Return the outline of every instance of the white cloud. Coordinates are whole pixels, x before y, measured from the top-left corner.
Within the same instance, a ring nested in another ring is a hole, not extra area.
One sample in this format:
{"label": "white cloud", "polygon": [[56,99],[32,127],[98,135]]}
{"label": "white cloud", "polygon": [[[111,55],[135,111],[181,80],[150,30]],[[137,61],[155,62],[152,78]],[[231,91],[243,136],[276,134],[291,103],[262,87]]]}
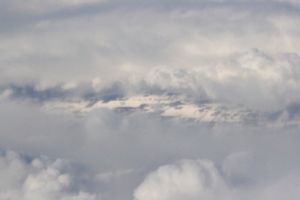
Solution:
{"label": "white cloud", "polygon": [[41,200],[39,199],[50,200],[58,199],[65,200],[92,200],[96,199],[96,195],[80,190],[76,185],[74,178],[77,174],[73,174],[69,171],[67,169],[68,162],[60,159],[52,159],[44,156],[39,158],[34,158],[12,151],[2,151],[0,159],[0,175],[1,179],[0,196],[1,199],[14,200]]}
{"label": "white cloud", "polygon": [[195,101],[200,102],[206,100],[210,100],[220,102],[228,102],[234,104],[241,104],[251,109],[262,111],[277,111],[285,109],[289,104],[300,101],[299,90],[300,92],[299,81],[300,71],[298,67],[300,60],[298,54],[268,54],[253,48],[253,50],[233,54],[222,61],[211,62],[205,64],[203,63],[193,67],[171,67],[161,66],[150,69],[146,75],[137,79],[129,79],[122,84],[129,86],[128,89],[131,93],[164,92],[166,93],[171,92],[185,95]]}
{"label": "white cloud", "polygon": [[201,200],[207,199],[211,200],[220,198],[225,199],[229,188],[219,168],[216,167],[212,162],[208,161],[200,161],[184,160],[172,165],[161,166],[158,170],[147,176],[145,180],[135,191],[134,196],[136,200],[169,200],[173,199],[184,200]]}
{"label": "white cloud", "polygon": [[[150,173],[136,189],[134,193],[134,198],[137,200],[169,200],[173,199],[196,200],[215,200],[220,199],[225,200],[252,199],[267,200],[287,198],[293,200],[300,198],[299,185],[299,171],[286,174],[282,177],[273,179],[272,182],[266,183],[259,183],[244,185],[236,182],[230,174],[246,169],[251,171],[254,163],[252,163],[248,166],[241,166],[245,164],[242,159],[238,159],[240,163],[235,163],[237,168],[222,168],[222,166],[216,166],[213,162],[206,160],[182,160],[174,164],[165,165],[160,167],[155,171]],[[230,156],[230,159],[240,157],[245,157],[246,153],[237,153],[234,155]]]}

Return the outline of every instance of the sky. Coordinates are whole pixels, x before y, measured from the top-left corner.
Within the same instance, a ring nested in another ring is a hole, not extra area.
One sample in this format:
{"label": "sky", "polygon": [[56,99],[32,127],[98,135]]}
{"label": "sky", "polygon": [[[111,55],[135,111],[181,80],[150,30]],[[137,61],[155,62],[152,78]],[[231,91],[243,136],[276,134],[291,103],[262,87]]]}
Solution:
{"label": "sky", "polygon": [[[128,0],[11,0],[0,2],[0,181],[0,199],[7,200],[210,200],[271,200],[284,199],[295,200],[300,198],[300,133],[299,129],[300,115],[300,5],[297,0]],[[92,104],[99,101],[106,102],[142,95],[161,95],[180,94],[192,104],[214,103],[245,107],[249,110],[266,115],[269,120],[273,120],[270,126],[252,124],[242,125],[233,123],[207,124],[200,121],[188,123],[183,119],[166,120],[148,113],[137,111],[129,114],[116,112],[108,108],[94,108],[79,119],[44,111],[43,105],[53,102],[88,101]],[[279,126],[274,125],[279,121],[283,123]]]}

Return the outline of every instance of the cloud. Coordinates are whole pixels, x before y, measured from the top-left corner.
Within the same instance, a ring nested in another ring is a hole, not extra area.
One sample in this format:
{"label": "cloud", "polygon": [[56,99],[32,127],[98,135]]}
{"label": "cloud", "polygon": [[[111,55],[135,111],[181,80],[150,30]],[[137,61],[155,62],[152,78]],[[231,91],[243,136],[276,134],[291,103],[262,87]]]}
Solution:
{"label": "cloud", "polygon": [[[59,159],[52,159],[48,157],[36,157],[36,158],[24,155],[14,151],[1,151],[0,164],[1,162],[0,173],[1,180],[0,198],[11,200],[20,199],[25,200],[30,199],[34,200],[41,199],[50,200],[54,199],[71,200],[92,200],[96,199],[96,195],[82,190],[78,188],[80,181],[78,178],[76,181],[76,176],[81,176],[68,169],[70,164],[67,161]],[[74,162],[71,167],[74,168]]]}
{"label": "cloud", "polygon": [[224,62],[218,62],[214,64],[207,65],[191,68],[180,68],[176,69],[164,67],[158,67],[151,70],[147,75],[145,79],[149,86],[155,86],[166,91],[182,93],[197,100],[211,100],[220,102],[229,102],[235,104],[242,104],[249,108],[262,111],[275,111],[282,110],[292,102],[300,101],[297,95],[299,88],[298,78],[300,73],[298,68],[299,56],[295,54],[284,54],[270,55],[255,49],[244,53],[238,53],[233,55]]}
{"label": "cloud", "polygon": [[[197,200],[208,199],[212,200],[219,199],[225,200],[229,199],[236,200],[243,198],[244,199],[253,199],[266,200],[288,198],[293,200],[299,198],[299,174],[298,172],[286,175],[267,184],[258,184],[244,185],[236,182],[229,174],[236,171],[248,169],[249,171],[253,165],[248,162],[249,166],[242,166],[244,163],[242,159],[238,159],[240,163],[235,163],[237,168],[235,169],[219,166],[208,160],[182,160],[172,164],[161,166],[156,170],[147,175],[143,182],[135,189],[134,196],[135,200],[167,200],[172,199]],[[238,154],[232,155],[227,159],[233,159],[233,157],[243,157],[242,153]]]}
{"label": "cloud", "polygon": [[272,200],[270,199],[278,200],[283,198],[287,198],[293,200],[294,200],[298,199],[300,195],[299,190],[299,183],[300,177],[298,173],[292,173],[294,174],[285,177],[272,184],[267,188],[263,191],[259,199],[261,200],[265,199],[266,200]]}
{"label": "cloud", "polygon": [[[62,1],[13,0],[0,2],[0,149],[13,149],[0,155],[0,174],[5,181],[0,183],[1,198],[22,199],[132,199],[134,190],[136,199],[200,198],[237,199],[270,199],[288,197],[295,200],[298,196],[299,162],[299,75],[300,54],[299,43],[299,4],[295,1],[278,1],[274,0],[258,1],[236,0],[196,1],[120,1],[82,0]],[[165,95],[181,95],[186,101],[194,104],[213,103],[243,106],[254,112],[263,114],[271,121],[284,121],[280,127],[270,123],[270,127],[248,124],[213,124],[190,122],[180,119],[169,119],[141,112],[129,106],[122,109],[129,112],[116,112],[110,109],[91,109],[97,101],[112,102],[116,99],[148,94]],[[65,110],[59,110],[60,115],[51,114],[42,109],[47,102],[70,105],[66,108],[72,110],[75,103],[90,102],[91,111],[77,119],[63,114]],[[71,170],[79,164],[84,165],[90,173],[87,181],[83,171],[76,173]],[[152,191],[160,191],[158,196]],[[75,160],[76,164],[67,160]]]}
{"label": "cloud", "polygon": [[47,14],[74,7],[83,6],[87,6],[95,4],[100,3],[106,2],[108,0],[89,0],[85,1],[81,0],[63,0],[61,1],[57,0],[51,1],[47,0],[42,3],[38,1],[34,0],[30,0],[25,3],[23,1],[17,0],[12,0],[14,1],[6,2],[2,2],[1,4],[9,9],[9,10],[30,15],[40,15]]}
{"label": "cloud", "polygon": [[[91,183],[81,180],[81,174],[58,167],[59,171],[54,177],[58,177],[62,174],[70,174],[74,184],[79,183],[82,191],[103,194],[104,198],[113,199],[132,199],[133,192],[143,181],[146,174],[160,167],[181,159],[206,159],[211,160],[206,162],[198,161],[187,162],[187,169],[184,162],[170,165],[168,169],[175,173],[179,173],[180,180],[185,181],[185,173],[181,174],[179,169],[185,170],[196,169],[200,170],[190,174],[199,173],[208,178],[214,173],[219,174],[215,180],[225,188],[233,188],[242,194],[246,194],[250,197],[262,195],[259,191],[263,190],[289,176],[294,172],[298,174],[300,165],[299,156],[299,127],[289,127],[273,128],[217,124],[213,127],[203,123],[186,123],[180,120],[165,120],[143,113],[135,112],[130,114],[118,113],[108,109],[98,109],[91,112],[84,118],[76,123],[61,116],[46,114],[37,109],[35,105],[8,101],[10,102],[1,102],[1,112],[0,117],[2,121],[0,128],[1,135],[0,146],[4,149],[13,149],[32,154],[34,158],[38,158],[42,154],[64,159],[71,159],[84,165],[91,172],[90,179]],[[38,182],[45,179],[50,181],[53,176],[46,171],[39,171],[32,175],[32,182]],[[216,188],[212,187],[207,190],[209,195],[215,195]],[[22,166],[18,172],[22,172],[22,174],[15,177],[20,180],[25,173]],[[69,188],[62,183],[57,183],[60,188]],[[194,187],[204,187],[202,181]],[[16,181],[6,187],[11,187],[20,181]],[[204,172],[205,168],[208,172],[207,177]],[[77,164],[70,163],[71,168]],[[55,192],[46,190],[41,192]],[[228,195],[232,195],[231,189]],[[23,189],[25,179],[23,178]],[[3,170],[3,174],[8,174]]]}
{"label": "cloud", "polygon": [[83,141],[82,129],[80,124],[76,122],[61,116],[60,117],[46,114],[33,104],[22,100],[15,101],[1,100],[0,105],[1,112],[0,117],[2,122],[0,125],[0,143],[1,149],[14,149],[12,150],[27,152],[37,156],[42,154],[47,155],[51,155],[55,157],[65,157],[68,153],[74,152],[74,148],[78,149]]}
{"label": "cloud", "polygon": [[147,176],[145,180],[135,191],[134,196],[136,200],[169,200],[173,199],[184,200],[209,199],[226,199],[226,193],[229,188],[226,182],[222,176],[222,172],[212,162],[208,161],[200,161],[184,160],[172,165],[161,166],[158,170]]}
{"label": "cloud", "polygon": [[[228,3],[227,1],[210,3],[198,1],[186,3],[181,2],[173,3],[168,2],[162,3],[155,2],[141,3],[133,2],[126,4],[111,1],[97,6],[79,7],[72,11],[66,9],[58,13],[53,11],[49,14],[36,17],[24,16],[17,11],[12,11],[15,15],[4,12],[3,16],[6,20],[6,28],[2,29],[3,34],[0,38],[1,43],[0,48],[3,53],[1,57],[1,85],[10,82],[22,83],[30,81],[37,81],[41,88],[50,87],[59,83],[77,83],[83,81],[89,81],[98,77],[105,83],[119,79],[124,76],[131,75],[133,71],[138,74],[144,74],[151,68],[156,66],[181,67],[187,68],[200,67],[209,61],[220,61],[225,57],[236,52],[245,52],[252,48],[256,48],[267,54],[288,53],[300,54],[296,44],[299,39],[298,30],[298,7],[287,3],[269,2],[259,3],[242,2]],[[42,6],[49,7],[46,1]]]}
{"label": "cloud", "polygon": [[300,74],[298,67],[300,60],[298,55],[293,53],[269,54],[255,49],[251,50],[232,54],[222,61],[212,62],[193,67],[179,67],[163,66],[150,68],[144,75],[140,75],[133,73],[118,80],[108,83],[95,86],[92,81],[79,82],[71,87],[66,87],[66,84],[58,84],[44,88],[39,86],[39,82],[28,84],[11,84],[2,86],[3,96],[14,98],[29,98],[36,102],[49,101],[59,99],[62,101],[65,99],[74,99],[90,101],[91,106],[98,101],[107,102],[136,95],[152,94],[165,95],[174,94],[181,95],[194,103],[200,104],[204,102],[214,102],[229,103],[235,105],[242,105],[248,108],[256,111],[271,112],[278,112],[286,110],[290,116],[295,115],[291,113],[296,111],[296,106],[300,99],[298,94],[300,90],[298,78]]}

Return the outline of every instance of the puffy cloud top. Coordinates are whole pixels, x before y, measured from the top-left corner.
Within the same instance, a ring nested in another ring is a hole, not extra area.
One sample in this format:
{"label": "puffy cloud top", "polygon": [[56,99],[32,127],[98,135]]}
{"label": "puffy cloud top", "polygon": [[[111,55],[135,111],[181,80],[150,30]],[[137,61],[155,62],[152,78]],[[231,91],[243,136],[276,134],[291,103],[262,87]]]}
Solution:
{"label": "puffy cloud top", "polygon": [[59,199],[64,200],[95,200],[97,196],[87,192],[81,191],[74,179],[76,175],[71,172],[73,171],[68,171],[68,162],[60,159],[52,159],[44,156],[39,158],[34,158],[12,151],[1,151],[0,162],[0,175],[1,179],[0,188],[0,198],[10,200],[55,200]]}
{"label": "puffy cloud top", "polygon": [[228,186],[219,168],[209,161],[191,160],[184,160],[172,165],[162,166],[156,171],[148,175],[144,182],[137,188],[134,194],[136,200],[170,200],[174,199],[183,200],[200,200],[204,199],[209,200],[220,199],[220,198],[224,199],[227,191],[228,190]]}

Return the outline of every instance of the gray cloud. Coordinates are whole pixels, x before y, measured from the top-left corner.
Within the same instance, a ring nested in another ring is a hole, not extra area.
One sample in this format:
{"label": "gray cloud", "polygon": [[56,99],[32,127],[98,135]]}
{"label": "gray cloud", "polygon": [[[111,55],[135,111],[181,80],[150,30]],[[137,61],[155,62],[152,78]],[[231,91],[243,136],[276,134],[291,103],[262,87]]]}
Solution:
{"label": "gray cloud", "polygon": [[[258,190],[267,188],[284,180],[289,180],[290,174],[298,173],[300,164],[298,138],[299,140],[299,131],[297,127],[268,128],[235,126],[230,124],[211,127],[200,123],[185,123],[179,120],[173,121],[160,119],[143,113],[121,114],[108,109],[100,109],[90,112],[82,122],[74,122],[61,117],[42,113],[34,105],[9,102],[2,102],[0,118],[2,122],[0,127],[1,137],[0,148],[14,149],[32,154],[38,157],[43,154],[65,159],[72,159],[86,166],[91,173],[92,184],[82,183],[86,187],[98,193],[109,199],[132,199],[133,190],[142,183],[144,178],[149,171],[153,171],[161,166],[183,159],[208,159],[217,166],[223,166],[230,185],[224,184],[225,188],[235,187],[243,194],[249,191],[249,198],[256,195],[261,195]],[[182,178],[186,179],[183,173]],[[218,169],[213,167],[213,171]]]}

